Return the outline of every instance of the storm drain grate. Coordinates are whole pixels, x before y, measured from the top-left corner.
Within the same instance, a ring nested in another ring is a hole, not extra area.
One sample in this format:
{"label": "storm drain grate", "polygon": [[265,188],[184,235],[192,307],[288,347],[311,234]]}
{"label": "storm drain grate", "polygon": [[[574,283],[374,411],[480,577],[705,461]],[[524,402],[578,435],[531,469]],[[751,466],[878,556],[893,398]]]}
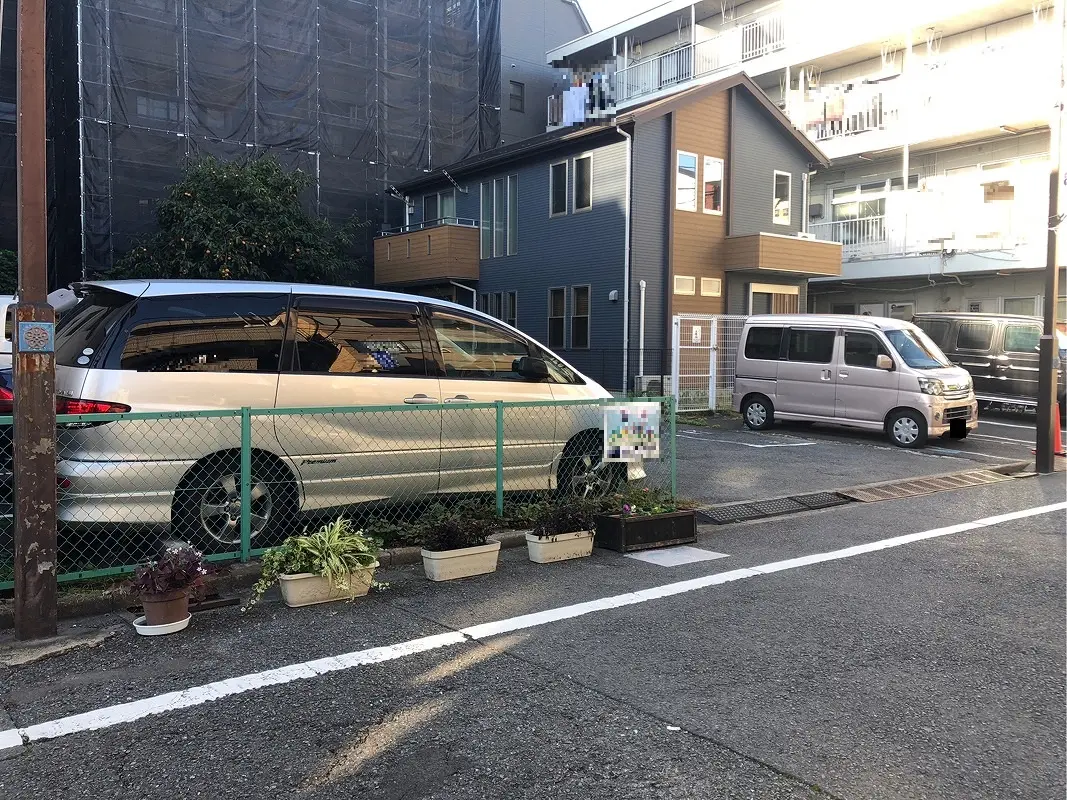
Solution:
{"label": "storm drain grate", "polygon": [[835,492],[819,492],[795,497],[791,498],[809,509],[819,509],[832,507],[849,503],[850,499]]}
{"label": "storm drain grate", "polygon": [[708,509],[702,509],[697,513],[712,524],[725,524],[761,518],[765,515],[749,504],[741,504]]}
{"label": "storm drain grate", "polygon": [[950,490],[984,485],[1011,480],[1010,476],[988,470],[977,470],[952,475],[901,481],[880,486],[840,491],[845,497],[864,503],[907,498]]}
{"label": "storm drain grate", "polygon": [[772,516],[798,512],[808,510],[805,506],[797,502],[790,498],[782,498],[755,502],[750,505],[763,516]]}

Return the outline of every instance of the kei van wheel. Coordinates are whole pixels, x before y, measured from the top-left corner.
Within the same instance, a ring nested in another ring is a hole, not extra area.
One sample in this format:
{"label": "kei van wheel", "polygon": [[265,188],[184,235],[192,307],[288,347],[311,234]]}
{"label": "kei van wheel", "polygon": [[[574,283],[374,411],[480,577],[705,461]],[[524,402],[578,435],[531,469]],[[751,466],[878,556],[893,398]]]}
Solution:
{"label": "kei van wheel", "polygon": [[745,425],[756,432],[771,428],[774,421],[774,410],[773,405],[769,399],[761,395],[754,395],[745,399],[741,411]]}
{"label": "kei van wheel", "polygon": [[910,410],[901,410],[893,413],[888,419],[886,425],[888,435],[893,444],[899,447],[909,449],[918,449],[924,447],[927,441],[928,433],[925,417],[917,412]]}

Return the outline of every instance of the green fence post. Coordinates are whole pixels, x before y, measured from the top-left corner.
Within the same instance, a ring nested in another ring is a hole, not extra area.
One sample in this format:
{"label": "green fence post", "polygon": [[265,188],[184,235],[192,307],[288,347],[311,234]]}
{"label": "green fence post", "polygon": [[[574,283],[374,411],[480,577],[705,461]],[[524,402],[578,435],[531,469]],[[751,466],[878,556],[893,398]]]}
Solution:
{"label": "green fence post", "polygon": [[670,489],[672,499],[677,497],[677,456],[676,433],[676,409],[675,400],[672,395],[668,400],[669,432],[670,462],[670,479],[671,485]]}
{"label": "green fence post", "polygon": [[241,499],[240,538],[240,557],[242,562],[248,562],[250,558],[251,520],[251,413],[250,408],[244,406],[241,411],[240,495]]}
{"label": "green fence post", "polygon": [[504,403],[498,399],[495,403],[496,411],[496,509],[498,517],[502,517],[504,512],[504,472],[503,468],[504,450]]}

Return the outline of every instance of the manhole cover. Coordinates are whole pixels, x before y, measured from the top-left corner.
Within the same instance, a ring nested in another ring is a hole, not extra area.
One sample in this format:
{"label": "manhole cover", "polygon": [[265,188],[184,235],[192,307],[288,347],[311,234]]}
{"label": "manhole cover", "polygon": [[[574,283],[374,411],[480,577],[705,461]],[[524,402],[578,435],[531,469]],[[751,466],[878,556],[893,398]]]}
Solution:
{"label": "manhole cover", "polygon": [[791,498],[809,509],[820,509],[850,503],[850,499],[834,492],[819,492],[806,495],[796,496]]}

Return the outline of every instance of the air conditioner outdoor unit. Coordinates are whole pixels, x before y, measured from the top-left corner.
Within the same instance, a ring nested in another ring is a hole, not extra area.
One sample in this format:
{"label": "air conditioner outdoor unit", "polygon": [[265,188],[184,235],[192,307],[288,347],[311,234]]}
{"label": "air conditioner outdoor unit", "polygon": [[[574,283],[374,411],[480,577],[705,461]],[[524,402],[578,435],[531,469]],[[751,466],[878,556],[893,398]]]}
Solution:
{"label": "air conditioner outdoor unit", "polygon": [[671,394],[672,390],[672,380],[670,375],[650,375],[646,376],[642,375],[640,376],[634,376],[634,391],[638,394],[644,394],[652,396],[667,396]]}
{"label": "air conditioner outdoor unit", "polygon": [[798,232],[795,234],[797,238],[805,240],[815,240],[816,238],[814,234],[807,232]]}

